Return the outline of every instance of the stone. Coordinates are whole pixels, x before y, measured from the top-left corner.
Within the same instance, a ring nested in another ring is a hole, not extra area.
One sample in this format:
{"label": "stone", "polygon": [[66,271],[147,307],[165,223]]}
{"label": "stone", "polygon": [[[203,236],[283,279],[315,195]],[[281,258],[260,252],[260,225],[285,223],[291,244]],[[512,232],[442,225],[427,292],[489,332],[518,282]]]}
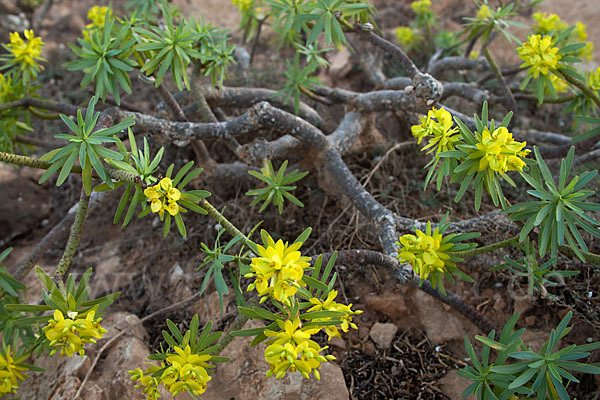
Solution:
{"label": "stone", "polygon": [[469,323],[464,321],[453,311],[445,311],[443,307],[443,303],[421,290],[408,291],[412,297],[412,302],[415,306],[415,310],[426,333],[431,342],[435,345],[452,340],[458,340],[462,341],[465,334],[468,333],[468,328],[464,325]]}
{"label": "stone", "polygon": [[395,322],[400,320],[407,316],[408,312],[408,308],[402,295],[399,293],[391,291],[387,291],[381,294],[367,296],[365,300],[368,307],[385,315]]}
{"label": "stone", "polygon": [[[457,374],[457,370],[451,370],[439,380],[439,385],[440,389],[448,398],[453,399],[462,399],[462,393],[472,382],[465,378],[461,377]],[[471,395],[466,398],[466,400],[475,400],[475,398]]]}
{"label": "stone", "polygon": [[[202,400],[229,400],[233,398],[237,400],[269,400],[273,399],[306,400],[314,399],[333,400],[345,400],[350,397],[348,392],[341,368],[333,362],[322,363],[320,369],[320,381],[311,376],[310,380],[304,379],[300,373],[287,373],[285,377],[278,379],[273,377],[267,378],[265,374],[268,369],[268,364],[264,359],[264,350],[267,346],[263,343],[254,347],[249,347],[252,337],[236,337],[225,349],[220,355],[231,358],[229,362],[217,365],[216,371],[208,385],[208,389],[202,396]],[[249,321],[243,329],[255,328],[263,326],[260,321]]]}
{"label": "stone", "polygon": [[39,225],[43,219],[47,217],[50,209],[49,198],[47,191],[41,186],[28,179],[22,178],[16,178],[11,180],[0,182],[0,202],[3,206],[0,209],[0,246],[19,235],[28,233]]}
{"label": "stone", "polygon": [[513,309],[514,309],[514,313],[519,313],[522,318],[533,306],[534,305],[532,303],[528,297],[523,297],[525,298],[519,298],[514,300]]}
{"label": "stone", "polygon": [[134,388],[134,382],[130,381],[130,376],[127,371],[139,368],[146,369],[150,351],[145,342],[134,336],[126,336],[110,349],[104,360],[98,364],[97,368],[99,373],[93,381],[100,386],[109,394],[109,398],[114,399],[119,399],[144,400],[146,398],[141,389]]}
{"label": "stone", "polygon": [[380,322],[374,324],[370,331],[370,336],[373,341],[381,348],[386,349],[390,348],[393,341],[398,330],[397,326],[391,323],[378,323]]}

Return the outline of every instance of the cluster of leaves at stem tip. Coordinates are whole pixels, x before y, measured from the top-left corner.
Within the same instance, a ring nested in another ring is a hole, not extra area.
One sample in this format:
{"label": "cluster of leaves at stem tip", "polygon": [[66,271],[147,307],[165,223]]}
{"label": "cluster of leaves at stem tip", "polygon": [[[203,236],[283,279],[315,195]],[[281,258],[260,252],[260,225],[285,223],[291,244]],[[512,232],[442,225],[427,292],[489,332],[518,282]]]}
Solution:
{"label": "cluster of leaves at stem tip", "polygon": [[[559,350],[559,343],[570,331],[568,324],[572,316],[572,312],[568,312],[555,329],[551,331],[549,338],[537,353],[526,346],[521,338],[525,328],[514,331],[519,314],[515,314],[504,326],[497,340],[495,330],[491,331],[488,336],[474,336],[483,346],[479,359],[469,339],[465,337],[465,348],[473,366],[467,366],[458,372],[461,376],[474,382],[463,391],[463,397],[473,394],[479,399],[488,400],[509,399],[524,396],[542,400],[548,398],[566,400],[570,398],[566,389],[569,383],[578,384],[579,380],[569,372],[600,374],[600,367],[575,361],[588,357],[590,352],[600,348],[600,342],[583,345],[569,345]],[[493,349],[496,353],[495,357],[490,354]]]}
{"label": "cluster of leaves at stem tip", "polygon": [[251,170],[247,172],[254,177],[262,181],[268,185],[267,187],[258,189],[251,190],[246,193],[247,196],[258,196],[252,201],[251,205],[255,205],[262,201],[264,201],[258,212],[263,212],[270,203],[277,207],[280,215],[283,211],[284,199],[288,200],[297,206],[304,207],[303,203],[289,192],[296,189],[296,186],[291,185],[306,176],[310,172],[306,171],[301,173],[296,169],[285,175],[285,171],[289,160],[284,161],[276,174],[270,160],[265,159],[260,172]]}
{"label": "cluster of leaves at stem tip", "polygon": [[92,168],[101,179],[110,187],[115,187],[108,171],[104,165],[101,159],[123,160],[123,155],[102,145],[120,141],[114,135],[133,125],[135,120],[131,116],[113,126],[95,130],[100,114],[94,110],[97,100],[95,96],[90,101],[84,118],[80,108],[77,112],[77,123],[62,113],[60,117],[72,133],[55,135],[55,137],[70,142],[68,145],[51,151],[40,157],[44,161],[49,161],[51,165],[41,178],[40,183],[45,181],[60,170],[56,186],[62,185],[72,171],[78,159],[85,193],[89,196],[92,190]]}
{"label": "cluster of leaves at stem tip", "polygon": [[160,399],[159,388],[161,384],[167,387],[173,396],[183,393],[189,393],[195,398],[206,391],[208,382],[212,379],[208,371],[216,366],[211,363],[221,363],[229,361],[228,358],[217,355],[220,349],[219,345],[214,343],[221,337],[222,332],[216,331],[211,333],[212,323],[208,322],[200,332],[198,315],[194,315],[186,332],[182,333],[175,323],[167,318],[168,331],[163,329],[162,335],[167,345],[164,349],[162,343],[160,350],[148,356],[149,360],[158,361],[161,365],[152,365],[144,371],[139,368],[128,372],[131,376],[131,380],[137,382],[136,388],[141,388],[146,395],[148,399]]}
{"label": "cluster of leaves at stem tip", "polygon": [[[119,105],[120,95],[119,87],[127,93],[131,93],[131,82],[127,73],[137,68],[142,73],[153,78],[156,87],[160,86],[169,70],[178,90],[190,89],[190,82],[187,69],[193,61],[203,75],[211,75],[213,84],[217,82],[222,85],[227,66],[233,62],[233,47],[229,45],[227,33],[204,23],[193,19],[177,21],[171,12],[171,8],[164,1],[159,1],[165,28],[150,25],[149,19],[139,19],[134,12],[132,17],[121,20],[112,16],[111,10],[107,7],[103,25],[90,30],[86,37],[77,39],[80,46],[70,45],[77,58],[65,64],[69,70],[82,70],[85,74],[82,83],[82,88],[94,81],[96,95],[105,100],[107,94],[112,94]],[[145,13],[146,8],[142,7],[141,12]],[[148,6],[151,10],[156,3]]]}
{"label": "cluster of leaves at stem tip", "polygon": [[[375,11],[374,7],[367,1],[355,0],[320,0],[316,1],[300,0],[254,0],[250,1],[240,0],[234,0],[242,15],[241,27],[246,37],[252,34],[260,35],[260,28],[267,20],[278,35],[281,44],[286,44],[295,48],[296,52],[293,62],[287,61],[286,83],[279,93],[284,93],[286,102],[292,98],[296,114],[299,109],[300,93],[314,97],[310,87],[320,84],[319,78],[312,76],[319,68],[328,67],[328,62],[322,55],[331,50],[330,46],[340,50],[347,42],[345,33],[354,30],[353,24],[370,22],[374,24],[372,16]],[[324,36],[325,48],[320,49],[317,38]]]}

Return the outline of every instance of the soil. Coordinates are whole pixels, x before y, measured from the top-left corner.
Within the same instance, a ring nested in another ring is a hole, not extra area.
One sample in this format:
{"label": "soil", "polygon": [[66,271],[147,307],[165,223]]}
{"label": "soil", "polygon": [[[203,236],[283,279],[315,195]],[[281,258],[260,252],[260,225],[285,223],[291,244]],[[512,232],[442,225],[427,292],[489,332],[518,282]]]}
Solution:
{"label": "soil", "polygon": [[[455,374],[466,363],[462,337],[481,333],[467,319],[418,291],[402,287],[384,268],[368,265],[358,267],[339,265],[337,290],[356,308],[365,312],[355,319],[359,329],[351,331],[331,349],[343,371],[352,399],[456,399],[467,383]],[[79,274],[91,266],[99,280],[92,279],[95,296],[119,290],[122,294],[109,311],[126,311],[142,317],[199,291],[205,272],[195,268],[201,263],[200,243],[212,246],[217,232],[213,220],[194,214],[185,219],[189,237],[183,240],[173,231],[165,241],[156,218],[135,219],[124,231],[112,223],[112,216],[121,193],[110,193],[100,207],[92,212],[70,271]],[[519,325],[528,329],[526,339],[535,348],[569,309],[575,312],[572,331],[565,344],[600,340],[600,273],[588,266],[565,259],[561,263],[582,273],[551,289],[549,298],[527,297],[527,281],[516,279],[505,272],[489,272],[489,267],[500,264],[511,251],[501,251],[458,265],[476,280],[474,284],[457,283],[446,287],[500,326],[516,311],[522,312]],[[260,220],[264,221],[261,227],[291,241],[309,225],[314,230],[303,248],[310,255],[351,248],[380,249],[373,230],[345,200],[334,196],[320,184],[316,173],[309,174],[294,193],[305,205],[304,209],[288,205],[283,216],[270,209],[259,215],[244,193],[255,186],[248,178],[229,182],[205,179],[195,185],[212,193],[211,201],[241,230],[247,232]],[[78,199],[80,181],[74,176],[58,189],[52,182],[34,186],[41,173],[0,167],[0,246],[15,248],[4,264],[13,270]],[[442,192],[422,191],[426,159],[412,149],[389,158],[372,178],[366,188],[384,205],[404,216],[421,220],[437,220],[451,208],[454,221],[476,216],[470,197],[460,204],[453,203],[456,187]],[[84,24],[87,11],[92,5],[108,5],[110,1],[56,0],[40,30],[46,44],[44,56],[49,60],[41,77],[44,96],[76,104],[86,103],[91,92],[78,86],[79,79],[59,66],[71,56],[65,43],[74,41]],[[362,182],[392,141],[409,140],[410,131],[390,113],[378,116],[371,136],[362,140],[363,147],[351,150],[344,160]],[[185,15],[192,15],[230,30],[235,42],[240,43],[239,14],[228,0],[175,0]],[[570,23],[579,20],[587,24],[589,37],[600,50],[600,11],[595,0],[545,0],[540,9],[557,13]],[[281,89],[283,58],[272,52],[267,31],[258,46],[255,62],[244,82],[248,86]],[[373,2],[379,10],[378,21],[385,32],[410,21],[410,0],[379,0]],[[474,14],[475,6],[468,1],[446,0],[432,3],[444,26],[456,28],[461,16]],[[147,113],[154,113],[157,95],[151,89],[135,81],[133,95],[124,97],[124,101]],[[399,329],[390,349],[378,348],[369,337],[370,328],[377,322],[393,322]],[[336,84],[356,90],[368,89],[352,55],[347,60],[352,66],[341,76],[330,77]],[[208,295],[206,299],[170,313],[167,317],[184,328],[196,312],[207,317]],[[598,381],[586,374],[579,385],[568,388],[574,399],[598,399]],[[161,330],[167,328],[164,315],[145,322],[151,349],[158,349],[162,342]],[[217,329],[225,329],[235,316],[235,300],[226,297],[223,311],[212,320]],[[65,243],[56,243],[40,263],[41,267],[51,272],[61,256]],[[514,49],[498,39],[494,49],[504,65],[515,64]],[[35,137],[47,140],[63,129],[58,123],[36,124]],[[209,150],[220,163],[234,160],[221,143],[209,143]],[[556,121],[540,111],[529,116],[537,125],[553,130]],[[168,160],[194,158],[190,150],[167,147]],[[334,126],[342,111],[336,108],[330,111],[306,98],[308,103],[331,117],[327,124]],[[32,273],[25,280],[30,287],[27,297],[33,301],[39,300],[39,285]],[[503,232],[483,232],[480,243],[496,241]],[[600,252],[598,241],[590,243],[590,251]],[[481,214],[495,209],[489,204],[483,204]],[[7,32],[0,27],[0,41],[6,42]],[[593,63],[600,63],[600,52],[596,50]],[[122,1],[111,1],[116,8],[123,7]],[[588,361],[600,361],[598,351]],[[228,83],[240,82],[232,75]],[[205,293],[216,290],[210,284]]]}

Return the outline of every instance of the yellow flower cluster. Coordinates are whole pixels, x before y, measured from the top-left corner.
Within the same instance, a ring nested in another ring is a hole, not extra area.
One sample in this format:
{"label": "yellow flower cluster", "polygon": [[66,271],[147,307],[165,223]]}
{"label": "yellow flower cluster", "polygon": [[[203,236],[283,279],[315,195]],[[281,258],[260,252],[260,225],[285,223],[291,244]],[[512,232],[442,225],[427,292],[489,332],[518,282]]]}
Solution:
{"label": "yellow flower cluster", "polygon": [[577,51],[577,55],[587,60],[592,60],[593,51],[594,47],[592,42],[588,42],[586,41],[588,37],[586,25],[580,22],[575,23],[575,28],[573,32],[578,42],[585,42],[585,46]]}
{"label": "yellow flower cluster", "polygon": [[587,82],[588,86],[593,90],[596,91],[600,90],[600,67],[598,67],[595,71],[591,71],[588,77]]}
{"label": "yellow flower cluster", "polygon": [[413,11],[417,14],[423,14],[429,12],[431,8],[431,1],[429,0],[420,0],[418,1],[414,1],[411,3],[411,7]]}
{"label": "yellow flower cluster", "polygon": [[4,103],[10,101],[17,98],[21,94],[19,88],[18,84],[14,84],[12,78],[10,74],[4,75],[0,73],[0,103]]}
{"label": "yellow flower cluster", "polygon": [[[19,384],[18,380],[24,380],[27,376],[19,372],[27,369],[18,365],[18,362],[24,360],[15,360],[11,354],[10,347],[8,345],[4,354],[0,351],[0,397],[5,394],[12,393],[16,393]],[[22,358],[28,358],[26,356]]]}
{"label": "yellow flower cluster", "polygon": [[420,279],[427,279],[432,272],[444,273],[447,269],[446,264],[455,265],[449,261],[450,257],[446,252],[453,247],[453,243],[448,243],[442,244],[442,237],[437,226],[431,234],[431,226],[429,221],[427,227],[427,234],[418,229],[415,231],[417,235],[407,234],[400,237],[400,241],[395,243],[401,247],[398,257],[401,262],[405,262],[411,265],[414,271],[419,275]]}
{"label": "yellow flower cluster", "polygon": [[552,47],[552,36],[544,36],[543,38],[539,35],[531,35],[523,45],[517,49],[520,58],[526,62],[521,65],[521,67],[529,67],[528,73],[533,75],[536,79],[540,74],[547,75],[550,70],[555,70],[561,57],[558,53],[558,47]]}
{"label": "yellow flower cluster", "polygon": [[[353,304],[346,305],[338,303],[334,301],[338,293],[336,290],[332,290],[324,301],[317,298],[313,298],[309,299],[310,303],[314,305],[306,311],[308,312],[321,311],[339,311],[347,314],[339,318],[342,322],[339,328],[345,333],[351,327],[354,329],[358,329],[356,325],[352,321],[352,315],[361,314],[362,310],[353,311],[351,308]],[[334,337],[342,337],[336,325],[325,325],[323,327],[328,336],[328,340]],[[334,318],[324,318],[320,319],[314,319],[313,322],[324,322],[332,320]]]}
{"label": "yellow flower cluster", "polygon": [[[62,358],[65,354],[70,357],[77,353],[82,357],[84,354],[84,346],[88,343],[96,343],[96,339],[101,338],[107,331],[100,326],[101,318],[95,318],[95,310],[89,311],[84,318],[74,311],[68,311],[66,319],[60,310],[55,310],[53,317],[43,329],[46,337],[50,342],[50,346],[55,346],[60,348],[60,355]],[[52,355],[59,350],[54,348],[49,355]]]}
{"label": "yellow flower cluster", "polygon": [[421,125],[412,125],[411,129],[412,135],[418,139],[420,145],[422,138],[430,137],[428,145],[423,148],[422,151],[431,148],[428,153],[432,152],[437,148],[436,154],[446,151],[454,149],[454,143],[459,140],[459,135],[455,135],[458,131],[457,127],[452,128],[453,122],[451,114],[444,109],[438,109],[432,108],[428,113],[427,118],[420,117]]}
{"label": "yellow flower cluster", "polygon": [[156,185],[148,187],[144,190],[144,194],[150,203],[152,213],[158,213],[161,219],[162,218],[165,210],[172,216],[174,216],[180,212],[180,208],[177,202],[181,197],[181,193],[177,188],[173,187],[172,180],[166,176]]}
{"label": "yellow flower cluster", "polygon": [[418,36],[410,27],[406,26],[402,26],[395,29],[395,33],[397,38],[401,45],[407,49],[411,49],[417,44],[422,41],[422,37]]}
{"label": "yellow flower cluster", "polygon": [[298,317],[293,321],[277,321],[281,331],[277,332],[268,330],[264,331],[265,336],[273,338],[266,342],[268,345],[265,350],[265,359],[270,364],[270,368],[266,375],[267,377],[274,376],[278,378],[284,377],[287,371],[294,372],[299,371],[303,377],[308,379],[311,372],[319,381],[320,377],[318,369],[323,362],[334,360],[336,358],[331,355],[320,355],[319,353],[329,347],[327,346],[322,348],[315,342],[310,340],[310,336],[318,332],[322,328],[318,327],[303,328]]}
{"label": "yellow flower cluster", "polygon": [[302,244],[301,242],[290,245],[280,239],[275,243],[271,236],[267,234],[267,242],[263,244],[266,246],[257,245],[259,257],[253,258],[250,267],[252,272],[245,275],[248,278],[255,278],[254,282],[249,285],[247,289],[249,291],[256,289],[258,293],[262,298],[261,303],[266,301],[268,295],[269,296],[283,303],[291,296],[295,295],[299,287],[305,287],[306,285],[302,280],[305,268],[309,267],[309,262],[310,258],[302,255],[298,250]]}
{"label": "yellow flower cluster", "polygon": [[533,24],[532,29],[534,33],[542,35],[547,35],[554,32],[558,32],[568,28],[568,24],[562,21],[557,14],[549,14],[549,15],[545,12],[537,12],[533,14],[533,19],[538,23],[534,25]]}
{"label": "yellow flower cluster", "polygon": [[232,0],[233,4],[238,7],[238,8],[241,12],[245,12],[249,10],[252,5],[253,0]]}
{"label": "yellow flower cluster", "polygon": [[477,158],[481,157],[479,164],[478,171],[482,171],[488,168],[503,174],[508,171],[521,171],[525,164],[523,160],[531,151],[527,149],[523,150],[527,142],[519,142],[514,140],[512,134],[504,127],[498,127],[492,134],[486,127],[480,137],[480,142],[476,144],[478,150],[470,155],[470,158]]}
{"label": "yellow flower cluster", "polygon": [[492,14],[491,10],[489,9],[488,5],[484,4],[482,4],[479,8],[476,15],[476,18],[483,20],[490,18],[491,18]]}
{"label": "yellow flower cluster", "polygon": [[95,29],[104,27],[107,10],[109,13],[109,18],[112,17],[112,10],[107,7],[94,6],[88,11],[87,18],[93,22],[87,25],[83,31],[84,40],[88,40],[90,36],[90,32]]}
{"label": "yellow flower cluster", "polygon": [[549,78],[552,83],[554,88],[557,93],[563,93],[567,92],[568,88],[569,87],[567,82],[563,79],[553,74],[552,74],[548,76],[550,77]]}
{"label": "yellow flower cluster", "polygon": [[14,32],[10,34],[10,42],[7,46],[14,56],[14,63],[21,65],[21,69],[32,67],[39,68],[37,61],[39,60],[43,60],[40,56],[43,44],[41,37],[35,37],[33,30],[24,30],[24,36],[26,41],[21,38],[18,32]]}
{"label": "yellow flower cluster", "polygon": [[88,11],[87,18],[93,22],[90,24],[86,25],[86,28],[103,27],[105,23],[105,19],[107,11],[109,12],[109,17],[113,16],[112,15],[112,11],[107,7],[94,6]]}
{"label": "yellow flower cluster", "polygon": [[[211,359],[211,355],[200,355],[191,353],[191,347],[188,345],[183,349],[179,347],[174,347],[175,352],[168,355],[165,361],[159,366],[154,365],[143,371],[139,368],[128,372],[131,376],[131,380],[140,382],[134,387],[143,389],[143,393],[147,395],[147,400],[155,400],[160,398],[158,387],[161,383],[166,386],[174,397],[182,393],[190,393],[197,397],[206,391],[208,382],[212,379],[207,372],[207,368],[215,367],[207,362]],[[153,377],[152,374],[163,369],[162,374],[158,377]]]}

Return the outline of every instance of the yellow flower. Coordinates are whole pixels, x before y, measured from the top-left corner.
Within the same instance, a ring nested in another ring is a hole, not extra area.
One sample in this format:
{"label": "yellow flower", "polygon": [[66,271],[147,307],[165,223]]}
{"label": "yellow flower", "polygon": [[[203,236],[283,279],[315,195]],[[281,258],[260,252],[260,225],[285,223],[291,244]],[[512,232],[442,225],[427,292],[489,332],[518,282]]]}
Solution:
{"label": "yellow flower", "polygon": [[492,14],[490,9],[489,9],[488,5],[484,4],[482,4],[479,8],[476,15],[477,18],[482,20],[486,19],[491,18]]}
{"label": "yellow flower", "polygon": [[204,368],[211,368],[212,366],[206,362],[211,359],[211,355],[200,355],[191,353],[191,347],[188,345],[183,349],[179,347],[174,347],[175,354],[171,354],[166,358],[167,362],[172,363],[177,363],[181,365],[190,364],[196,366],[200,366]]}
{"label": "yellow flower", "polygon": [[[62,358],[65,354],[70,357],[77,353],[83,356],[84,352],[83,346],[88,343],[96,343],[95,339],[101,338],[106,331],[100,324],[101,318],[94,319],[95,314],[95,310],[89,311],[85,318],[76,318],[76,313],[70,314],[66,319],[60,310],[55,310],[52,318],[43,329],[46,337],[50,342],[50,346],[55,346],[60,348],[60,355]],[[51,351],[51,355],[57,352],[58,349]]]}
{"label": "yellow flower", "polygon": [[563,79],[553,74],[552,74],[550,75],[549,76],[550,80],[552,83],[556,92],[559,93],[563,93],[567,92],[568,88],[569,87],[567,82]]}
{"label": "yellow flower", "polygon": [[531,27],[534,33],[542,35],[547,35],[551,33],[555,33],[563,30],[568,28],[568,24],[564,23],[557,14],[552,14],[548,15],[546,12],[537,12],[533,14],[533,19],[538,23]]}
{"label": "yellow flower", "polygon": [[525,164],[522,160],[531,150],[523,149],[526,145],[526,142],[518,142],[514,140],[511,133],[504,127],[496,128],[492,134],[486,127],[481,135],[479,143],[475,144],[479,151],[471,154],[470,158],[475,159],[481,157],[479,164],[478,171],[483,171],[488,168],[503,174],[509,171],[521,171]]}
{"label": "yellow flower", "polygon": [[450,260],[450,255],[446,252],[453,247],[453,243],[443,243],[443,237],[439,232],[439,226],[431,233],[431,223],[428,221],[426,232],[416,229],[416,235],[406,235],[402,236],[397,244],[400,248],[397,258],[402,262],[410,264],[414,271],[419,275],[420,279],[427,279],[431,273],[445,273],[449,266],[456,266]]}
{"label": "yellow flower", "polygon": [[171,216],[175,216],[182,210],[177,201],[181,199],[181,193],[178,188],[173,187],[172,180],[166,176],[156,185],[148,187],[144,190],[144,194],[150,203],[152,213],[158,213],[162,221],[162,219],[166,210]]}
{"label": "yellow flower", "polygon": [[302,278],[304,273],[304,269],[310,266],[308,262],[311,258],[301,255],[299,249],[303,243],[295,243],[289,246],[287,241],[284,243],[281,239],[276,242],[267,233],[265,247],[257,245],[259,257],[253,258],[250,267],[252,271],[244,276],[248,278],[255,278],[255,282],[248,286],[248,291],[256,289],[260,296],[270,295],[277,300],[284,303],[289,297],[295,295],[299,286],[304,288],[305,284]]}
{"label": "yellow flower", "polygon": [[475,59],[479,58],[480,54],[480,51],[478,50],[472,50],[469,54],[469,59]]}
{"label": "yellow flower", "polygon": [[233,4],[238,7],[241,12],[245,12],[249,10],[251,8],[252,4],[252,0],[232,0]]}
{"label": "yellow flower", "polygon": [[293,323],[288,320],[284,323],[278,320],[278,325],[286,331],[278,333],[266,330],[265,335],[275,338],[268,341],[269,346],[265,348],[265,360],[270,364],[270,368],[266,375],[278,378],[284,377],[287,371],[294,372],[299,371],[307,380],[312,371],[315,377],[319,379],[318,369],[321,363],[336,359],[332,356],[323,356],[318,353],[328,348],[327,346],[322,348],[315,342],[309,339],[311,334],[318,332],[319,328],[315,329],[298,331],[299,323],[298,317]]}
{"label": "yellow flower", "polygon": [[550,70],[555,70],[562,55],[556,53],[560,50],[556,47],[552,47],[552,38],[548,36],[533,35],[528,37],[528,41],[524,43],[517,50],[520,58],[526,62],[521,65],[521,67],[529,67],[528,74],[532,74],[535,79],[541,74],[546,76]]}
{"label": "yellow flower", "polygon": [[417,1],[414,1],[411,3],[411,7],[413,11],[417,14],[422,14],[427,12],[430,11],[431,7],[431,1],[429,0],[421,0]]}
{"label": "yellow flower", "polygon": [[588,77],[587,83],[590,87],[592,89],[595,91],[600,90],[600,67],[598,67],[595,71],[591,71]]}
{"label": "yellow flower", "polygon": [[300,325],[300,320],[297,316],[293,322],[289,320],[283,322],[279,320],[277,322],[282,331],[278,332],[267,330],[263,332],[268,337],[278,338],[273,342],[281,344],[294,341],[297,344],[309,339],[311,335],[317,333],[321,328],[312,328],[314,329],[302,328]]}
{"label": "yellow flower", "polygon": [[166,177],[160,180],[160,187],[162,190],[169,191],[172,187],[172,181],[170,178]]}
{"label": "yellow flower", "polygon": [[38,65],[38,61],[46,61],[40,57],[43,44],[41,37],[35,37],[33,30],[24,30],[24,36],[26,41],[21,38],[18,32],[14,32],[10,34],[10,43],[6,46],[12,54],[15,59],[10,62],[20,65],[21,70],[27,69],[30,71],[36,72],[42,68]]}
{"label": "yellow flower", "polygon": [[415,45],[422,41],[422,37],[418,36],[410,27],[405,26],[401,26],[395,29],[395,33],[398,40],[402,46],[408,49],[412,49]]}
{"label": "yellow flower", "polygon": [[152,377],[152,373],[153,373],[160,369],[158,366],[151,366],[145,373],[148,375],[144,375],[144,373],[140,368],[133,370],[127,372],[132,375],[130,379],[133,381],[138,381],[141,383],[133,387],[137,388],[142,388],[142,392],[147,395],[146,400],[156,400],[160,398],[160,394],[158,388],[159,382],[159,378]]}
{"label": "yellow flower", "polygon": [[452,128],[453,123],[451,114],[444,109],[437,109],[433,108],[428,113],[427,118],[420,117],[421,124],[411,126],[412,135],[418,138],[418,144],[420,144],[422,139],[426,137],[430,138],[428,145],[423,148],[422,151],[431,148],[427,153],[432,153],[435,149],[437,154],[444,151],[453,150],[455,142],[459,140],[459,135],[456,135],[458,128]]}
{"label": "yellow flower", "polygon": [[[349,328],[358,329],[356,325],[352,321],[352,315],[361,314],[361,310],[352,311],[352,304],[346,305],[338,303],[334,301],[338,293],[336,290],[332,290],[324,301],[317,298],[310,298],[309,302],[314,305],[306,311],[308,312],[321,311],[321,310],[336,311],[344,312],[346,315],[335,318],[341,320],[342,322],[339,327],[343,332],[347,332]],[[341,335],[338,330],[338,326],[334,325],[325,325],[324,328],[329,340],[334,337],[340,337]],[[318,319],[314,319],[313,322],[319,322],[330,321],[334,318],[322,318]]]}
{"label": "yellow flower", "polygon": [[587,29],[586,25],[580,22],[575,23],[575,28],[573,32],[577,41],[580,42],[585,42],[585,46],[578,50],[577,55],[582,58],[587,60],[591,60],[592,58],[594,46],[592,42],[586,42],[587,38],[588,38]]}
{"label": "yellow flower", "polygon": [[22,357],[16,361],[11,354],[10,346],[7,346],[5,352],[0,352],[0,396],[9,393],[16,393],[19,384],[18,380],[23,380],[28,377],[20,372],[28,369],[17,365],[24,360],[27,356]]}
{"label": "yellow flower", "polygon": [[86,28],[99,27],[104,27],[105,23],[106,12],[109,11],[109,17],[112,17],[112,11],[107,7],[94,6],[88,11],[87,18],[93,22],[87,25]]}

